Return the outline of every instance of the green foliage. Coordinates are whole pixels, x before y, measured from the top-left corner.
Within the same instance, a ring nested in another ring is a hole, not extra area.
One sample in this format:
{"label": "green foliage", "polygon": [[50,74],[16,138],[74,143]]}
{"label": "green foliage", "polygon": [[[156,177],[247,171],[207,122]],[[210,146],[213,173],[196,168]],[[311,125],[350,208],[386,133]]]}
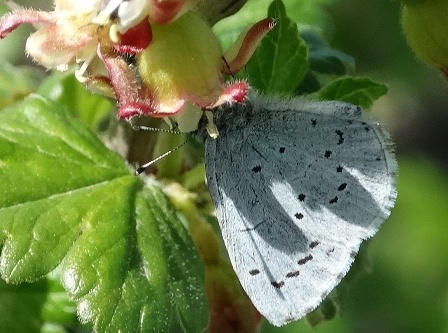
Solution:
{"label": "green foliage", "polygon": [[42,78],[43,74],[37,70],[30,67],[22,66],[20,67],[11,65],[10,63],[6,62],[0,58],[0,108],[3,108],[23,98],[37,89],[39,82]]}
{"label": "green foliage", "polygon": [[[296,93],[300,95],[312,93],[317,91],[322,88],[322,84],[319,80],[319,76],[326,75],[345,75],[355,68],[354,59],[348,55],[338,50],[331,48],[317,31],[317,29],[308,27],[302,30],[300,34],[303,39],[309,47],[308,62],[308,67],[304,76],[304,77],[296,89]],[[337,99],[336,96],[329,96],[329,99]]]}
{"label": "green foliage", "polygon": [[[161,185],[144,177],[138,178],[122,158],[105,148],[92,131],[98,132],[98,126],[113,106],[110,101],[87,92],[74,78],[72,73],[50,75],[38,88],[35,77],[24,69],[13,71],[6,64],[0,75],[8,78],[9,85],[0,86],[0,107],[10,106],[0,112],[0,177],[2,188],[0,199],[0,239],[1,243],[0,274],[6,282],[20,285],[0,283],[0,332],[62,332],[88,329],[75,322],[75,304],[81,322],[91,322],[96,332],[164,332],[169,331],[202,332],[207,325],[208,314],[204,294],[203,268],[188,233],[188,228],[173,210],[160,189]],[[268,15],[277,19],[277,26],[262,42],[244,72],[252,86],[267,94],[294,95],[310,94],[317,99],[338,99],[368,107],[387,90],[384,86],[369,79],[345,76],[355,67],[351,57],[330,47],[313,26],[298,30],[298,17],[302,14],[300,23],[322,24],[318,17],[322,5],[332,0],[307,0],[283,2],[276,0],[269,6]],[[204,172],[203,165],[198,165],[182,176],[175,175],[183,171],[183,157],[181,149],[161,164],[159,176],[179,179],[186,188],[199,191]],[[335,317],[346,292],[344,284],[308,317],[313,324]],[[246,15],[251,23],[265,15],[268,3],[263,0],[245,7],[238,15]],[[216,29],[223,40],[238,33],[242,27],[229,21]],[[184,140],[180,137],[174,140],[161,139],[156,147],[163,153],[168,142]],[[352,275],[357,275],[369,269],[360,264]],[[38,93],[21,98],[36,89]]]}
{"label": "green foliage", "polygon": [[435,2],[439,0],[401,0],[402,3],[406,5],[416,5],[428,3]]}
{"label": "green foliage", "polygon": [[97,130],[100,123],[108,113],[112,111],[114,107],[111,100],[95,95],[88,91],[85,86],[80,83],[75,77],[73,71],[65,72],[54,72],[43,81],[39,87],[37,93],[54,101],[56,101],[65,106],[71,106],[66,110],[77,118],[81,119],[85,123],[93,130]]}
{"label": "green foliage", "polygon": [[[272,0],[248,0],[244,6],[239,12],[232,16],[224,19],[217,23],[214,27],[215,32],[219,35],[224,46],[229,46],[243,28],[252,24],[261,18],[266,16],[266,10],[272,2]],[[330,19],[323,8],[327,5],[337,2],[339,0],[287,0],[283,2],[289,17],[295,22],[318,27],[325,30],[330,25]]]}
{"label": "green foliage", "polygon": [[315,95],[316,98],[320,100],[331,100],[331,99],[343,101],[359,105],[366,109],[370,108],[374,101],[386,93],[388,88],[384,85],[376,82],[367,77],[361,77],[357,78],[353,77],[341,77],[331,82],[319,90]]}
{"label": "green foliage", "polygon": [[67,294],[59,283],[59,277],[53,274],[34,283],[23,283],[18,285],[8,284],[0,280],[0,321],[0,331],[3,332],[19,333],[24,332],[66,332],[65,327],[74,326],[76,323],[76,311],[75,304],[70,301]]}
{"label": "green foliage", "polygon": [[188,332],[200,331],[207,325],[201,266],[185,227],[167,205],[166,199],[154,185],[145,185],[131,173],[128,167],[119,156],[107,150],[97,138],[87,130],[84,124],[72,118],[61,105],[39,96],[31,96],[22,102],[2,111],[0,115],[0,141],[2,164],[1,172],[3,195],[0,200],[0,235],[3,244],[0,269],[3,278],[8,282],[34,281],[60,266],[63,286],[78,304],[78,313],[82,321],[93,321],[97,332],[129,332],[166,331],[175,317]]}
{"label": "green foliage", "polygon": [[355,62],[352,57],[338,50],[331,48],[315,29],[309,28],[301,30],[301,36],[309,47],[309,66],[311,70],[319,73],[339,75],[343,75],[347,74],[348,70],[353,70],[355,66]]}
{"label": "green foliage", "polygon": [[297,24],[286,16],[285,7],[281,1],[274,1],[270,6],[268,12],[268,17],[273,17],[278,20],[275,28],[264,38],[247,65],[247,72],[252,86],[257,89],[266,94],[291,94],[302,80],[308,65],[308,49],[303,39],[301,38],[297,29]]}

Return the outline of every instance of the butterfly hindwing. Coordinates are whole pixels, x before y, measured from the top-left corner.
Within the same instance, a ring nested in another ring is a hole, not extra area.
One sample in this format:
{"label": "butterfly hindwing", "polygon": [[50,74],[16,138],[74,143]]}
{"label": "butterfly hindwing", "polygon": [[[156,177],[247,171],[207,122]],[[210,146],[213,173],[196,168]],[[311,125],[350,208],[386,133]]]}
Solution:
{"label": "butterfly hindwing", "polygon": [[230,259],[243,287],[259,311],[273,324],[279,326],[300,318],[318,305],[347,272],[363,239],[372,236],[387,216],[395,198],[394,180],[395,162],[389,147],[387,135],[373,122],[365,120],[357,107],[341,102],[304,102],[299,100],[267,102],[258,97],[243,107],[236,106],[224,115],[217,114],[216,123],[221,135],[216,139],[206,139],[206,168],[208,184],[216,209],[216,213]]}

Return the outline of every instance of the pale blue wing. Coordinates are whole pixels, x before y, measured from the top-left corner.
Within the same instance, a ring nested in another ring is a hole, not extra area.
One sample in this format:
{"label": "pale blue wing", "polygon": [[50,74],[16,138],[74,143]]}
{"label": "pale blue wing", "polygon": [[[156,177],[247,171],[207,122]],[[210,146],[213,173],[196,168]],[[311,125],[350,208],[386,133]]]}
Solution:
{"label": "pale blue wing", "polygon": [[340,102],[267,101],[257,97],[245,106],[238,105],[216,113],[216,123],[221,135],[216,139],[206,138],[206,169],[208,185],[216,208],[216,213],[231,262],[243,287],[256,307],[272,324],[279,326],[300,318],[317,306],[348,271],[361,242],[375,233],[380,225],[388,216],[396,195],[394,183],[396,165],[386,133],[374,122],[364,119],[358,107]]}

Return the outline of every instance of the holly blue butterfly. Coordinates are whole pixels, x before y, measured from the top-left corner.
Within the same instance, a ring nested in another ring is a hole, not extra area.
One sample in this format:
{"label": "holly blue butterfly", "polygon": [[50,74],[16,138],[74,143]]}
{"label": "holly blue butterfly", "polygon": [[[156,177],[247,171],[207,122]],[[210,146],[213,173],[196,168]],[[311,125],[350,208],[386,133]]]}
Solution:
{"label": "holly blue butterfly", "polygon": [[315,308],[346,274],[363,240],[374,235],[383,221],[388,217],[397,195],[394,185],[396,165],[388,134],[375,122],[363,115],[359,107],[342,102],[332,101],[326,102],[306,101],[298,99],[269,99],[253,94],[249,101],[213,111],[214,121],[220,134],[215,140],[207,135],[203,126],[198,133],[205,138],[206,176],[225,244],[232,264],[244,289],[260,313],[274,325],[279,326],[302,317]]}

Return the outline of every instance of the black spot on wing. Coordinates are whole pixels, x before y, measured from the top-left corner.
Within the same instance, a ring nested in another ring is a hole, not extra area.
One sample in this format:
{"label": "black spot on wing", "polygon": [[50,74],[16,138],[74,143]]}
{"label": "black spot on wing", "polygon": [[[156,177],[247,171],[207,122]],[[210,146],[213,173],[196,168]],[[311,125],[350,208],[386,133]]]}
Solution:
{"label": "black spot on wing", "polygon": [[331,204],[333,204],[338,202],[338,197],[336,196],[328,202]]}
{"label": "black spot on wing", "polygon": [[296,262],[300,265],[303,265],[314,258],[313,257],[310,253],[309,255],[308,255],[305,257],[297,261],[299,262]]}
{"label": "black spot on wing", "polygon": [[261,166],[258,165],[254,167],[253,166],[252,170],[254,173],[258,173],[261,172],[262,169]]}
{"label": "black spot on wing", "polygon": [[342,191],[346,189],[347,185],[347,183],[343,183],[339,185],[338,190],[338,191]]}
{"label": "black spot on wing", "polygon": [[314,241],[309,244],[309,248],[313,249],[314,248],[320,244],[318,241]]}
{"label": "black spot on wing", "polygon": [[341,132],[343,131],[337,130],[335,131],[338,136],[338,140],[337,144],[339,145],[343,143],[344,142],[344,138],[343,134],[345,133]]}
{"label": "black spot on wing", "polygon": [[[370,131],[370,127],[369,126],[365,126],[364,129],[367,133],[368,132]],[[367,123],[362,123],[365,124]]]}
{"label": "black spot on wing", "polygon": [[332,151],[328,150],[326,150],[324,154],[325,157],[328,158],[332,155]]}
{"label": "black spot on wing", "polygon": [[299,194],[298,196],[298,200],[302,202],[305,200],[306,196],[305,194]]}
{"label": "black spot on wing", "polygon": [[317,124],[317,119],[311,119],[311,123],[314,128]]}
{"label": "black spot on wing", "polygon": [[300,220],[303,219],[304,215],[301,213],[296,213],[294,216],[298,219]]}
{"label": "black spot on wing", "polygon": [[286,274],[287,279],[288,278],[296,277],[299,276],[300,272],[298,271],[293,271]]}
{"label": "black spot on wing", "polygon": [[336,169],[336,170],[338,173],[342,173],[343,169],[342,166],[338,166]]}
{"label": "black spot on wing", "polygon": [[248,272],[253,276],[258,274],[261,272],[257,269],[253,269]]}
{"label": "black spot on wing", "polygon": [[275,282],[277,281],[273,281],[272,280],[271,285],[277,289],[279,289],[283,287],[285,283],[283,282],[285,281]]}
{"label": "black spot on wing", "polygon": [[280,147],[279,150],[279,151],[282,155],[285,151],[285,147]]}

